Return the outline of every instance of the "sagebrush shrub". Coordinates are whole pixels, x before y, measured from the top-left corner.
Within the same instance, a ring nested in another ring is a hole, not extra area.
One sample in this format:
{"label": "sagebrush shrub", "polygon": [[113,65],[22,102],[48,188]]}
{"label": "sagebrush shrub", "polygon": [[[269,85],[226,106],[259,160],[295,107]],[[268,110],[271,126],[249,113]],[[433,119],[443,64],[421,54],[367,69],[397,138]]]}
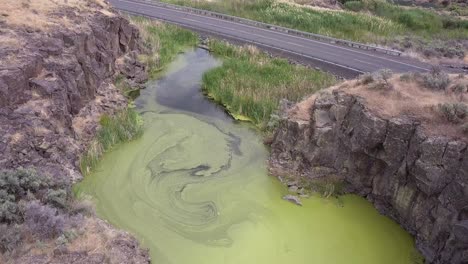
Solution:
{"label": "sagebrush shrub", "polygon": [[75,214],[77,215],[68,216],[68,217],[66,220],[66,227],[68,231],[73,230],[79,230],[83,227],[84,217],[82,214]]}
{"label": "sagebrush shrub", "polygon": [[445,72],[442,71],[438,68],[433,68],[433,70],[429,73],[424,74],[423,76],[423,80],[424,86],[430,89],[435,90],[445,90],[448,86],[450,84],[450,80],[449,75]]}
{"label": "sagebrush shrub", "polygon": [[[387,69],[382,69],[372,74],[371,76],[373,84],[368,87],[369,89],[378,90],[382,90],[391,89],[392,85],[389,81],[392,76],[393,76],[393,72],[391,70]],[[370,81],[370,77],[365,77],[368,78]]]}
{"label": "sagebrush shrub", "polygon": [[414,76],[412,74],[406,73],[404,75],[403,73],[400,77],[400,81],[405,82],[409,82],[414,79]]}
{"label": "sagebrush shrub", "polygon": [[468,86],[466,85],[461,84],[457,84],[455,85],[451,88],[454,93],[461,94],[468,92]]}
{"label": "sagebrush shrub", "polygon": [[49,178],[39,176],[34,170],[26,169],[19,169],[17,170],[4,170],[0,171],[0,188],[8,191],[12,193],[21,193],[23,194],[27,191],[35,192],[42,188],[47,188],[49,185]]}
{"label": "sagebrush shrub", "polygon": [[438,110],[446,120],[452,123],[459,123],[465,119],[468,115],[468,105],[467,105],[463,103],[445,103],[437,105]]}
{"label": "sagebrush shrub", "polygon": [[21,242],[24,236],[32,235],[34,238],[39,240],[52,239],[62,234],[68,229],[72,228],[77,230],[81,227],[84,218],[80,213],[70,217],[64,213],[69,210],[69,191],[64,184],[50,181],[48,177],[43,177],[30,170],[18,169],[20,170],[0,170],[0,223],[7,223],[0,226],[0,253],[11,252],[15,250]]}
{"label": "sagebrush shrub", "polygon": [[47,191],[46,198],[46,203],[50,204],[58,208],[66,208],[68,195],[67,191],[63,189],[53,190],[55,189],[50,189]]}
{"label": "sagebrush shrub", "polygon": [[374,81],[374,76],[370,73],[365,73],[359,77],[359,83],[362,85],[366,85],[374,82],[375,80]]}
{"label": "sagebrush shrub", "polygon": [[20,228],[16,225],[11,225],[1,224],[0,227],[0,253],[10,252],[12,251],[20,245],[22,240],[22,233]]}
{"label": "sagebrush shrub", "polygon": [[48,239],[53,238],[64,233],[66,221],[65,217],[58,212],[57,209],[50,207],[46,205],[43,205],[36,201],[33,201],[26,205],[25,214],[24,216],[25,224],[29,231],[35,236],[40,239]]}
{"label": "sagebrush shrub", "polygon": [[462,131],[464,134],[468,134],[468,122],[464,124],[461,126]]}
{"label": "sagebrush shrub", "polygon": [[0,204],[0,222],[12,223],[21,221],[21,213],[20,209],[18,205],[15,201],[8,201],[8,200],[1,203]]}
{"label": "sagebrush shrub", "polygon": [[67,205],[68,192],[57,184],[52,184],[49,178],[38,175],[34,170],[19,169],[17,170],[0,170],[0,223],[20,223],[23,219],[23,212],[19,205],[20,201],[34,200],[38,199],[50,204],[58,208],[65,208]]}
{"label": "sagebrush shrub", "polygon": [[393,72],[389,69],[381,69],[375,73],[376,78],[385,81],[387,84],[388,82],[388,80],[393,76]]}

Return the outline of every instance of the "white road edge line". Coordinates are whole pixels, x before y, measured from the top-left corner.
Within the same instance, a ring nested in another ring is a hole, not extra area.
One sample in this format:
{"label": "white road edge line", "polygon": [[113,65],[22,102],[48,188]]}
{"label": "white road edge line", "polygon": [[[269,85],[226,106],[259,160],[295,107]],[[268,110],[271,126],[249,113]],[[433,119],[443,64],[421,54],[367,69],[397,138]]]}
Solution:
{"label": "white road edge line", "polygon": [[353,59],[356,61],[366,64],[370,65],[379,66],[373,63],[361,60],[357,59]]}

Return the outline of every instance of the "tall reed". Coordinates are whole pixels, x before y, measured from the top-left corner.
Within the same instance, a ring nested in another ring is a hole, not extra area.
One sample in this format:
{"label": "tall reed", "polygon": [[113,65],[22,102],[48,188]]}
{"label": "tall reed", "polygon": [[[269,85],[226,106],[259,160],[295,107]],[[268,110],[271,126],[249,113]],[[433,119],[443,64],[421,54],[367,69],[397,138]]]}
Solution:
{"label": "tall reed", "polygon": [[143,123],[139,114],[133,108],[127,108],[120,111],[116,114],[112,116],[107,115],[103,115],[100,120],[100,127],[97,132],[96,136],[89,146],[87,151],[83,154],[80,160],[80,168],[83,175],[87,175],[94,169],[102,155],[117,145],[124,142],[130,141],[140,136],[143,130]]}

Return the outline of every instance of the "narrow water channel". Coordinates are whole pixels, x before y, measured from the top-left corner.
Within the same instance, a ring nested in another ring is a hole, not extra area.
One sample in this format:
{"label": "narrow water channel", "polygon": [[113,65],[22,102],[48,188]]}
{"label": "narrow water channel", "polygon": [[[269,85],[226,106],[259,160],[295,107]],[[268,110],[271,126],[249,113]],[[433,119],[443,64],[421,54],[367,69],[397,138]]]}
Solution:
{"label": "narrow water channel", "polygon": [[153,262],[157,264],[274,264],[278,263],[319,264],[412,264],[414,248],[412,238],[394,222],[378,214],[369,202],[357,196],[349,195],[342,197],[342,204],[335,200],[313,197],[304,200],[302,208],[280,198],[288,191],[274,178],[267,175],[266,162],[268,153],[257,133],[246,125],[233,122],[221,108],[204,98],[200,91],[201,74],[221,63],[204,50],[198,49],[180,55],[171,65],[163,78],[150,84],[135,102],[145,119],[145,133],[140,139],[120,146],[105,156],[96,171],[76,187],[79,193],[89,194],[95,199],[98,215],[120,228],[130,231],[149,249]]}

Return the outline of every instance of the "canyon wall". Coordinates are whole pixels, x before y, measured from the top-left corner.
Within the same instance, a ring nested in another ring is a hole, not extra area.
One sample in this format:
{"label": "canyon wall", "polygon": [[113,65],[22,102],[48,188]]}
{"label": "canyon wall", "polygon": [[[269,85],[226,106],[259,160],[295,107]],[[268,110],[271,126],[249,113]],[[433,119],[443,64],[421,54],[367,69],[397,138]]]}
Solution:
{"label": "canyon wall", "polygon": [[271,171],[277,174],[292,175],[306,179],[334,176],[340,177],[346,184],[347,191],[359,194],[370,200],[381,213],[394,219],[415,237],[417,247],[426,259],[427,263],[455,264],[468,263],[468,156],[466,141],[450,137],[427,135],[418,121],[407,117],[383,118],[370,111],[362,97],[336,90],[319,94],[309,108],[307,118],[297,118],[288,115],[282,119],[273,139],[270,163]]}
{"label": "canyon wall", "polygon": [[115,13],[103,13],[98,11],[77,13],[72,7],[57,11],[56,16],[65,16],[81,27],[78,28],[56,27],[45,31],[26,27],[22,28],[8,26],[11,30],[1,30],[2,37],[10,37],[20,41],[15,45],[1,46],[0,51],[0,117],[0,168],[34,167],[40,171],[65,180],[75,180],[81,177],[76,164],[87,143],[94,134],[99,116],[104,113],[111,113],[126,106],[126,100],[112,84],[112,78],[115,74],[122,73],[134,84],[146,81],[146,68],[135,60],[140,48],[138,30],[129,24],[127,20]]}
{"label": "canyon wall", "polygon": [[[70,188],[71,184],[82,177],[79,171],[79,158],[95,135],[101,114],[112,114],[127,106],[128,101],[112,83],[116,75],[122,75],[129,85],[138,86],[147,80],[146,67],[137,61],[137,56],[143,50],[138,30],[130,24],[128,20],[113,11],[102,1],[43,1],[24,3],[9,0],[1,3],[0,22],[0,169],[32,168],[41,174],[51,176],[53,180]],[[42,253],[38,250],[27,250],[34,247],[35,242],[21,241],[27,252],[18,256],[0,257],[0,262],[17,263],[150,263],[148,251],[140,248],[137,241],[127,233],[118,230],[101,220],[90,217],[84,220],[84,234],[70,248],[58,246],[49,254]]]}

